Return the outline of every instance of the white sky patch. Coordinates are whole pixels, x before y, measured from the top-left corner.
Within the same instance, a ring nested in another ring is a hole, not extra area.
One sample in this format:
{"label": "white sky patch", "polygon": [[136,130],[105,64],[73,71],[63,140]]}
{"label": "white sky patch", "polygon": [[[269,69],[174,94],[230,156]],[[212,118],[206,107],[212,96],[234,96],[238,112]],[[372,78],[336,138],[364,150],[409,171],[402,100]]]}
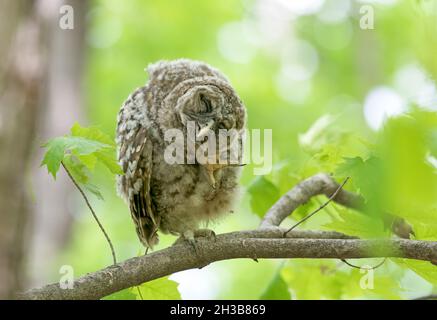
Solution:
{"label": "white sky patch", "polygon": [[253,40],[254,39],[250,32],[251,28],[244,22],[237,21],[228,23],[222,26],[218,33],[217,41],[218,43],[218,48],[221,54],[227,59],[232,62],[244,64],[249,63],[256,53],[257,48]]}
{"label": "white sky patch", "polygon": [[305,1],[299,0],[267,0],[271,2],[276,2],[282,5],[295,15],[307,15],[316,13],[320,10],[323,5],[325,1],[326,0],[303,0]]}
{"label": "white sky patch", "polygon": [[357,0],[358,3],[367,4],[377,4],[388,5],[392,5],[396,4],[398,0]]}
{"label": "white sky patch", "polygon": [[437,90],[435,82],[431,78],[422,68],[414,64],[410,64],[403,67],[397,71],[394,77],[394,86],[401,96],[408,101],[416,104],[425,109],[437,111]]}
{"label": "white sky patch", "polygon": [[322,8],[318,14],[318,19],[326,23],[338,23],[342,22],[349,17],[350,12],[351,8],[351,0],[326,0]]}
{"label": "white sky patch", "polygon": [[202,269],[193,269],[180,272],[174,274],[170,276],[170,279],[180,283],[178,288],[181,294],[182,299],[186,300],[189,299],[195,300],[210,299],[215,299],[220,289],[222,280],[220,280],[221,276],[219,270],[213,270],[212,266],[208,266]]}
{"label": "white sky patch", "polygon": [[319,59],[318,54],[315,48],[309,43],[305,41],[301,40],[294,40],[293,43],[285,47],[282,51],[282,55],[281,60],[282,64],[282,68],[281,72],[286,73],[286,77],[291,80],[299,81],[308,80],[315,74],[318,69],[319,63]]}
{"label": "white sky patch", "polygon": [[295,17],[290,11],[284,8],[281,4],[276,1],[268,0],[257,0],[251,8],[247,19],[251,21],[251,29],[254,33],[257,45],[264,48],[267,51],[276,56],[277,51],[281,48],[284,42],[284,39],[289,39],[293,37],[291,33],[292,29],[292,21]]}
{"label": "white sky patch", "polygon": [[437,158],[433,156],[429,155],[427,158],[427,160],[431,165],[437,169]]}
{"label": "white sky patch", "polygon": [[364,106],[364,116],[368,126],[374,130],[379,130],[383,125],[385,121],[388,117],[398,115],[406,111],[406,102],[396,91],[391,88],[387,87],[376,87],[368,93],[365,99]]}
{"label": "white sky patch", "polygon": [[289,45],[285,46],[281,53],[281,67],[276,77],[276,86],[278,94],[286,101],[296,104],[303,104],[311,92],[312,87],[311,80],[319,68],[319,57],[315,48],[310,43],[297,39]]}
{"label": "white sky patch", "polygon": [[277,91],[281,98],[289,102],[300,105],[304,104],[311,92],[312,88],[311,82],[307,80],[308,81],[297,81],[287,78],[286,74],[280,72],[276,79],[276,83]]}
{"label": "white sky patch", "polygon": [[250,28],[253,34],[255,34],[257,45],[274,56],[281,49],[285,43],[293,42],[295,37],[293,34],[293,23],[299,16],[304,15],[314,14],[318,12],[326,0],[257,0],[249,10],[250,14],[245,18],[252,21]]}

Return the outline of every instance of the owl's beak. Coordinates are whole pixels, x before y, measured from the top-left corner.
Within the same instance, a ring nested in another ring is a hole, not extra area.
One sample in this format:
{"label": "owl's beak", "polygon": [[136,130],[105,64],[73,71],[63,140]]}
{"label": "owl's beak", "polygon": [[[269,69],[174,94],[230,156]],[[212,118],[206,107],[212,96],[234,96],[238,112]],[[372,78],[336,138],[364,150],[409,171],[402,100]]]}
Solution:
{"label": "owl's beak", "polygon": [[215,123],[214,120],[210,120],[207,124],[201,127],[196,136],[196,140],[199,141],[200,141],[207,135],[209,130],[213,127]]}

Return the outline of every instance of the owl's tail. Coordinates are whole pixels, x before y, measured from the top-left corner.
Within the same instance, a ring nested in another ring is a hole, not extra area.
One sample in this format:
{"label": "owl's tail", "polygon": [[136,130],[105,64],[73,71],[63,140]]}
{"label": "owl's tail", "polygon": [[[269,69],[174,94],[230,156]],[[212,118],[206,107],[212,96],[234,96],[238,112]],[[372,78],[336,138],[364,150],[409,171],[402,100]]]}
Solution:
{"label": "owl's tail", "polygon": [[153,249],[153,247],[159,243],[158,228],[152,224],[148,221],[143,221],[147,219],[145,219],[141,217],[138,222],[136,220],[136,230],[138,237],[143,245],[147,248]]}

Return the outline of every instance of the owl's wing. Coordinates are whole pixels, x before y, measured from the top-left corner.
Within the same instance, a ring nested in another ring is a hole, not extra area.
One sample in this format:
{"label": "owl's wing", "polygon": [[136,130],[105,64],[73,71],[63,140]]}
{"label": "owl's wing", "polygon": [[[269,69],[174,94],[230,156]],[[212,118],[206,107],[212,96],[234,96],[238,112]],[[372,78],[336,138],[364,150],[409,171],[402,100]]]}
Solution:
{"label": "owl's wing", "polygon": [[158,241],[158,237],[157,232],[159,224],[159,219],[155,216],[150,191],[150,185],[152,170],[152,157],[153,147],[151,139],[147,136],[147,129],[138,123],[135,125],[131,125],[125,132],[121,132],[122,125],[118,127],[119,160],[125,175],[119,177],[119,188],[129,204],[132,218],[136,226],[136,231],[141,242],[147,247],[153,247]]}

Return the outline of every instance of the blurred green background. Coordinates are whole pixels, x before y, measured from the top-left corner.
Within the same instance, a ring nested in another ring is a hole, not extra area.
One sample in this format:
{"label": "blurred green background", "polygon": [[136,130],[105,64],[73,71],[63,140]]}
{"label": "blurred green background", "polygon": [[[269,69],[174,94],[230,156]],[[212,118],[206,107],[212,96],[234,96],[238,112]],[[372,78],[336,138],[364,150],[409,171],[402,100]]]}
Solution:
{"label": "blurred green background", "polygon": [[[318,172],[331,172],[339,182],[348,174],[352,178],[345,188],[362,193],[371,204],[373,215],[364,216],[333,204],[301,226],[308,229],[332,229],[360,236],[388,236],[381,222],[381,212],[387,212],[406,219],[413,227],[418,239],[437,240],[437,130],[437,92],[434,80],[437,75],[437,9],[435,1],[266,0],[220,1],[184,0],[132,1],[94,0],[87,15],[87,36],[85,76],[86,110],[89,122],[114,137],[117,112],[129,93],[147,82],[146,65],[161,59],[189,58],[204,61],[220,69],[230,80],[247,107],[249,128],[273,129],[273,172],[265,177],[255,177],[251,165],[245,167],[242,179],[243,193],[237,210],[212,227],[217,233],[254,228],[260,223],[260,216],[277,198],[300,180]],[[333,260],[260,261],[244,260],[223,261],[198,270],[187,271],[169,277],[179,283],[181,298],[255,299],[262,298],[333,299],[410,298],[428,294],[434,290],[437,282],[437,269],[429,263],[391,259],[375,271],[374,289],[360,289],[360,271]],[[65,264],[74,266],[75,276],[101,268],[112,262],[105,240],[81,199],[77,196],[72,238],[60,257],[46,270],[50,278],[57,282],[59,266]],[[93,183],[101,188],[105,201],[91,199],[115,246],[120,261],[142,253],[143,249],[137,239],[127,206],[116,196],[113,177],[103,168],[96,173]],[[369,3],[374,14],[374,29],[360,29],[361,9]],[[325,199],[320,196],[301,208],[284,224],[289,225],[321,204]],[[161,236],[160,249],[168,246],[176,239],[171,236]],[[376,265],[380,259],[352,261],[358,265]]]}

